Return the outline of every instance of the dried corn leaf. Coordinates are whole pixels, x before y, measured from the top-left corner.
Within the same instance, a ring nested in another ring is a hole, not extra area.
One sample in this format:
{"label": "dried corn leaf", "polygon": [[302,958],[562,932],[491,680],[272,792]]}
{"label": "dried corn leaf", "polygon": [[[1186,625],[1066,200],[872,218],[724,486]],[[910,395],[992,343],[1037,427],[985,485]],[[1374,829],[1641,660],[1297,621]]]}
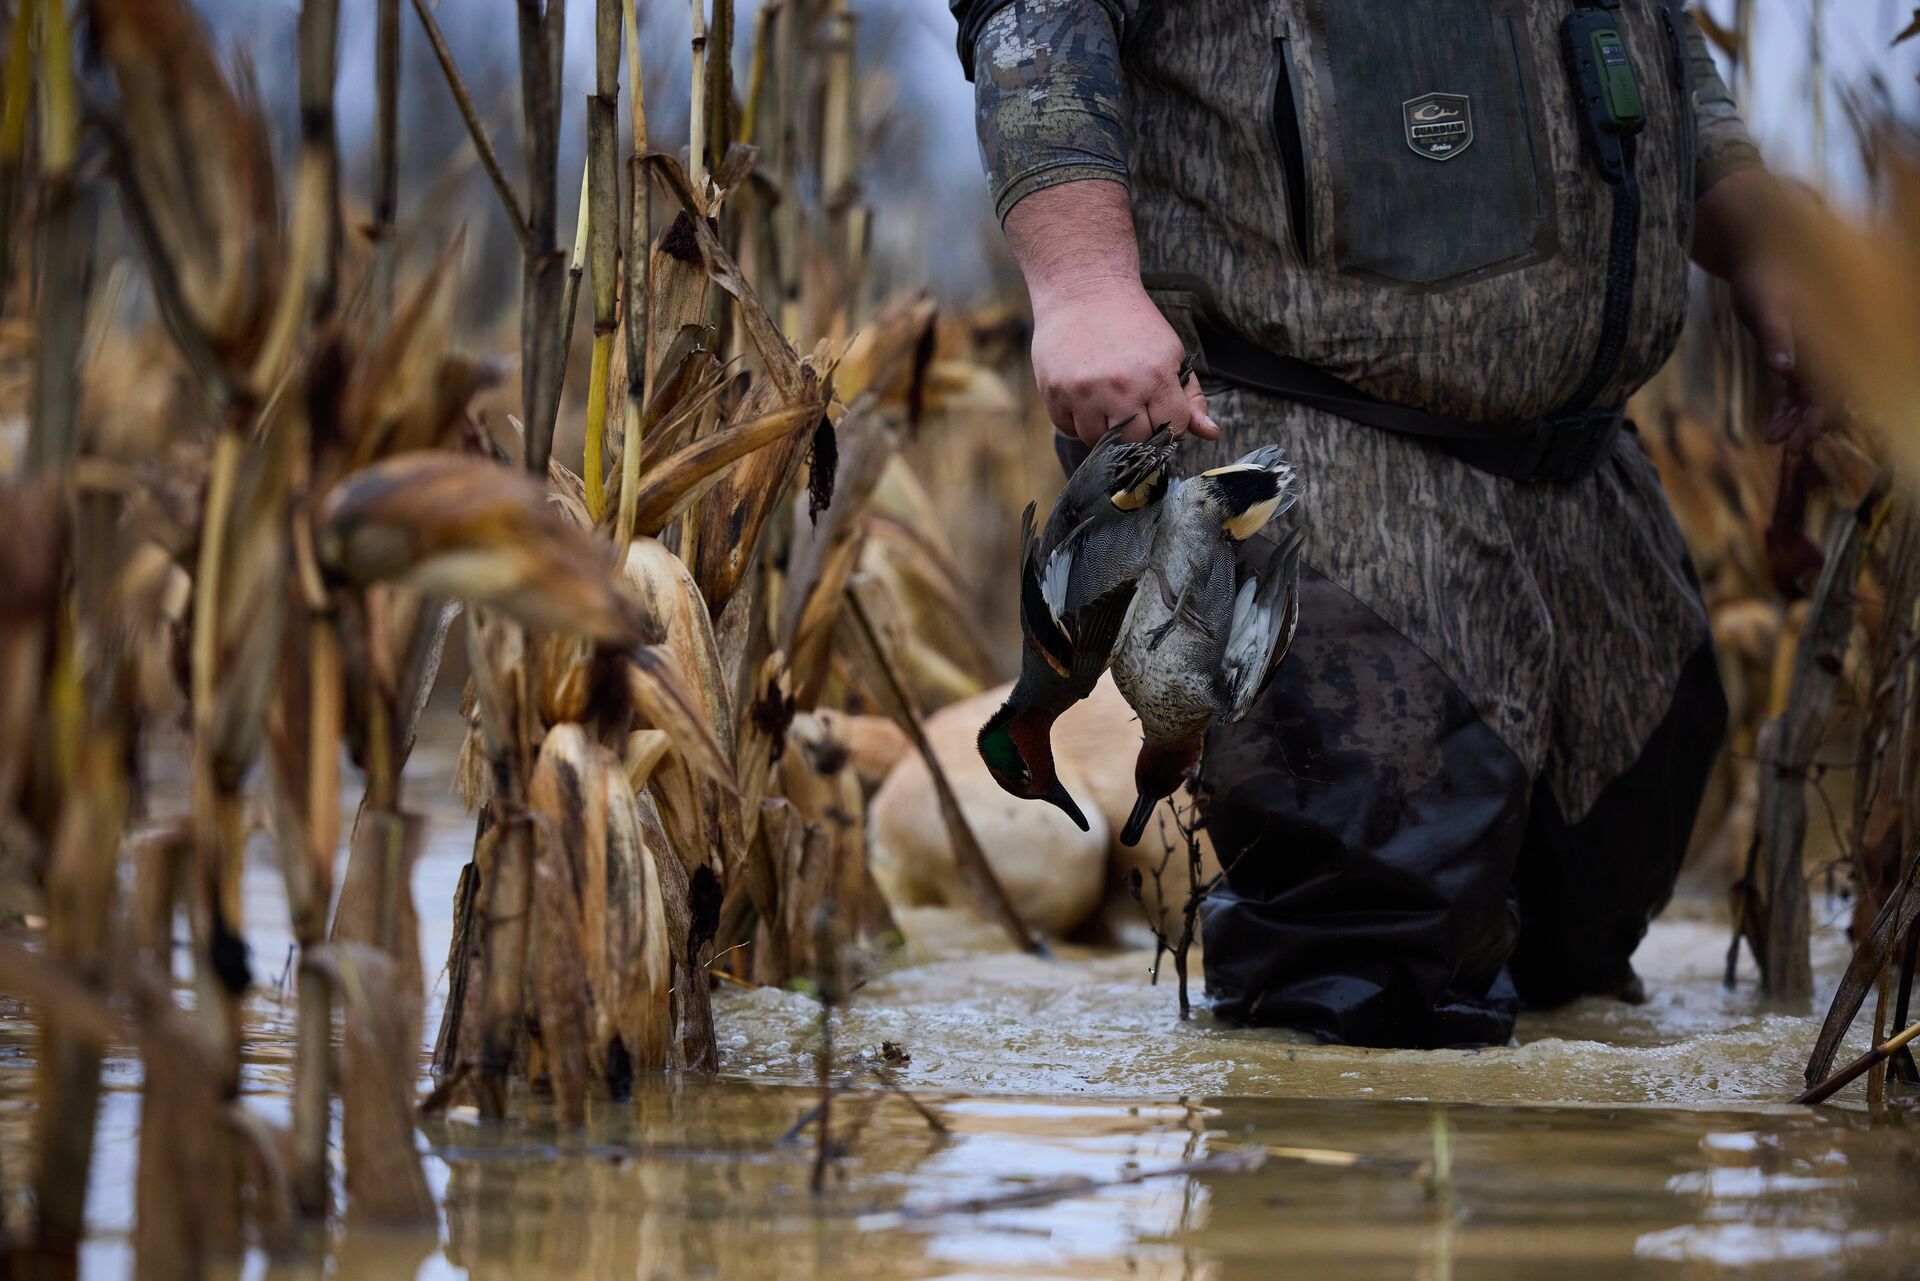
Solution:
{"label": "dried corn leaf", "polygon": [[766,522],[792,484],[811,440],[805,429],[825,413],[825,401],[817,394],[799,402],[783,402],[771,383],[755,384],[735,416],[744,422],[763,420],[778,412],[805,409],[800,428],[787,437],[754,452],[728,471],[693,505],[689,519],[698,530],[691,559],[691,569],[711,612],[717,616],[738,586],[754,558]]}
{"label": "dried corn leaf", "polygon": [[722,743],[706,710],[705,696],[694,680],[689,679],[678,654],[661,646],[645,646],[630,653],[625,669],[628,693],[637,711],[644,717],[649,727],[664,730],[672,740],[675,754],[701,776],[714,780],[728,794],[737,795],[731,750]]}
{"label": "dried corn leaf", "polygon": [[701,216],[704,202],[695,195],[685,171],[675,156],[651,151],[641,161],[658,177],[690,216],[685,225],[693,233],[700,254],[715,283],[737,300],[739,317],[756,348],[781,399],[789,405],[817,400],[824,406],[826,395],[813,385],[813,372],[804,366],[761,303],[747,278]]}
{"label": "dried corn leaf", "polygon": [[232,372],[252,355],[279,284],[276,275],[281,260],[277,194],[266,120],[252,92],[237,92],[220,70],[208,32],[185,0],[89,0],[95,46],[112,69],[119,93],[117,118],[126,140],[125,157],[159,271],[166,273],[191,322]]}
{"label": "dried corn leaf", "polygon": [[653,772],[671,748],[671,739],[666,732],[655,729],[632,731],[628,736],[623,764],[627,772],[631,792],[638,792],[645,789]]}
{"label": "dried corn leaf", "polygon": [[754,687],[754,700],[739,719],[737,759],[743,814],[748,823],[742,839],[750,845],[754,837],[753,827],[757,825],[761,800],[767,793],[772,767],[784,750],[787,729],[795,710],[791,676],[784,653],[776,650],[764,660]]}
{"label": "dried corn leaf", "polygon": [[586,720],[588,714],[594,652],[593,643],[583,638],[552,633],[537,633],[528,639],[531,689],[543,724],[552,725]]}
{"label": "dried corn leaf", "polygon": [[834,382],[839,395],[848,404],[864,393],[871,393],[876,400],[891,407],[906,407],[918,373],[922,371],[937,314],[934,301],[922,293],[891,300],[855,334],[834,369]]}
{"label": "dried corn leaf", "polygon": [[656,534],[717,483],[724,469],[761,450],[778,451],[787,448],[823,419],[812,405],[779,409],[741,422],[726,425],[668,457],[662,464],[644,472],[635,501],[634,532],[641,534]]}
{"label": "dried corn leaf", "polygon": [[488,370],[447,354],[451,342],[456,282],[454,267],[464,248],[464,232],[456,232],[431,270],[407,298],[349,386],[341,416],[353,441],[353,465],[356,469],[388,455],[444,446],[460,425],[468,399],[487,381]]}
{"label": "dried corn leaf", "polygon": [[289,599],[287,577],[291,562],[288,507],[296,445],[303,423],[298,412],[289,407],[273,415],[264,432],[252,442],[242,465],[224,535],[225,558],[219,570],[218,653],[210,750],[221,786],[236,789],[258,750],[265,731],[267,707],[280,666],[283,627]]}
{"label": "dried corn leaf", "polygon": [[792,658],[796,702],[802,709],[816,706],[824,689],[847,581],[857,565],[866,531],[864,512],[896,447],[895,435],[866,400],[846,413],[840,425],[841,454],[840,473],[833,503],[818,522],[795,520],[794,541],[788,560],[789,570],[784,589],[780,641]]}
{"label": "dried corn leaf", "polygon": [[[781,759],[782,783],[804,821],[820,827],[830,839],[832,864],[829,874],[829,894],[844,905],[858,901],[865,879],[865,795],[857,774],[850,767],[850,757],[844,746],[833,739],[828,722],[814,716],[796,717],[791,733],[794,750]],[[851,921],[851,914],[843,914],[843,920]]]}

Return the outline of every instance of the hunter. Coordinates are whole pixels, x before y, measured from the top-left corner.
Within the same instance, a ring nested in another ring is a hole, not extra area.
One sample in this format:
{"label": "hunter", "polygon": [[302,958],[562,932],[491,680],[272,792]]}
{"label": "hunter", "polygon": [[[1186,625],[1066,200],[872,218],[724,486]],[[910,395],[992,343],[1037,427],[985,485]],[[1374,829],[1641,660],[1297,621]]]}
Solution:
{"label": "hunter", "polygon": [[1294,649],[1248,716],[1210,735],[1194,789],[1227,879],[1204,906],[1205,974],[1217,1015],[1355,1044],[1428,1047],[1508,1042],[1517,1011],[1592,994],[1642,998],[1630,957],[1671,892],[1727,716],[1698,583],[1655,471],[1621,408],[1673,351],[1688,307],[1689,259],[1727,281],[1770,366],[1787,381],[1788,426],[1809,431],[1817,415],[1798,390],[1788,308],[1759,248],[1770,179],[1690,16],[1675,0],[957,0],[960,57],[976,87],[978,136],[998,215],[1032,297],[1032,368],[1068,469],[1112,423],[1190,432],[1181,466],[1189,474],[1271,441],[1299,466],[1307,540]]}

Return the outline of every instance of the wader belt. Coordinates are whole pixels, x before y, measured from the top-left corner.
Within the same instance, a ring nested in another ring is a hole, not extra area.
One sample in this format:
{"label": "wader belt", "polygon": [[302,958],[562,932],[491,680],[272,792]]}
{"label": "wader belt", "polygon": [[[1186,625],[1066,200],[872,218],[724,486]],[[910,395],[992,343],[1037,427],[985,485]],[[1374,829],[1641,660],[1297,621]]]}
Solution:
{"label": "wader belt", "polygon": [[1610,452],[1610,446],[1624,419],[1620,408],[1571,410],[1534,421],[1486,423],[1416,409],[1376,398],[1321,368],[1298,359],[1266,351],[1228,330],[1200,320],[1196,327],[1202,356],[1210,376],[1236,385],[1272,394],[1370,427],[1422,439],[1482,471],[1521,482],[1569,482],[1588,476]]}

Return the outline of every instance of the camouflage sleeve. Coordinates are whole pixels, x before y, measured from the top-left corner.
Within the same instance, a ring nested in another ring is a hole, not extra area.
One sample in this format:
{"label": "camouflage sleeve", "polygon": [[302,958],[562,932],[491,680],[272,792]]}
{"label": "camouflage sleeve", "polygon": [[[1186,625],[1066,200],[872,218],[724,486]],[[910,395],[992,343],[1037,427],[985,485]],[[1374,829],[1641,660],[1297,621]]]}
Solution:
{"label": "camouflage sleeve", "polygon": [[962,58],[975,82],[977,133],[984,166],[1000,219],[1023,197],[1047,187],[1084,178],[1127,179],[1126,118],[1119,50],[1121,35],[1130,6],[1122,0],[1017,0],[999,5],[959,1],[953,5],[961,26]]}
{"label": "camouflage sleeve", "polygon": [[1725,176],[1739,169],[1762,165],[1762,159],[1713,60],[1701,30],[1690,21],[1686,24],[1688,47],[1696,98],[1696,198]]}

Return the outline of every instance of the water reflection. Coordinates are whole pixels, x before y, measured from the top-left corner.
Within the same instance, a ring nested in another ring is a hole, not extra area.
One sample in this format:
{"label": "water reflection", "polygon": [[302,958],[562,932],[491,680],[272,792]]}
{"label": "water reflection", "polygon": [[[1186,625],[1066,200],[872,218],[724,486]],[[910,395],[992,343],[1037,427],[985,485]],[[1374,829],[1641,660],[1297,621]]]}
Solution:
{"label": "water reflection", "polygon": [[[1452,1179],[1436,1190],[1433,1173],[1434,1106],[1212,1097],[1183,1104],[936,1098],[953,1131],[936,1137],[906,1105],[880,1094],[848,1100],[842,1109],[849,1152],[823,1199],[807,1194],[810,1147],[774,1142],[813,1101],[807,1090],[736,1083],[651,1090],[633,1110],[603,1108],[585,1136],[561,1137],[538,1114],[499,1131],[454,1118],[428,1132],[444,1172],[445,1242],[348,1237],[336,1262],[336,1276],[607,1277],[751,1277],[759,1281],[883,1277],[1272,1277],[1277,1260],[1299,1275],[1541,1275],[1591,1267],[1615,1275],[1719,1272],[1766,1261],[1778,1275],[1900,1276],[1920,1239],[1912,1214],[1914,1136],[1899,1125],[1875,1127],[1854,1116],[1783,1110],[1763,1115],[1645,1109],[1445,1107]],[[1255,1171],[1151,1176],[1220,1155],[1268,1147],[1342,1149],[1361,1157],[1346,1168],[1273,1157]],[[941,1207],[1072,1187],[1060,1199],[962,1214]]]}
{"label": "water reflection", "polygon": [[[600,1104],[583,1134],[559,1131],[538,1099],[502,1128],[458,1114],[426,1126],[431,1183],[445,1210],[438,1234],[343,1232],[324,1270],[249,1260],[247,1277],[434,1278],[750,1277],[757,1281],[883,1277],[1272,1277],[1276,1259],[1301,1275],[1533,1276],[1589,1266],[1614,1275],[1714,1274],[1766,1262],[1772,1275],[1905,1275],[1919,1245],[1917,1139],[1910,1124],[1842,1110],[1483,1106],[1220,1096],[1174,1101],[926,1094],[951,1128],[939,1136],[898,1097],[865,1090],[838,1102],[836,1134],[846,1149],[822,1198],[810,1196],[811,1140],[779,1141],[816,1099],[809,1088],[733,1080],[710,1084],[656,1081],[631,1105]],[[103,1114],[86,1276],[128,1275],[135,1084],[119,1061]],[[12,1169],[22,1150],[26,1080],[0,1067],[0,1139]],[[1255,1170],[1191,1172],[1193,1164],[1258,1150],[1352,1152],[1352,1164],[1312,1164],[1276,1154]],[[1435,1115],[1444,1115],[1451,1170],[1442,1187],[1435,1180]]]}
{"label": "water reflection", "polygon": [[[1622,1275],[1719,1275],[1766,1264],[1771,1276],[1901,1276],[1920,1252],[1914,1119],[1785,1107],[1815,1028],[1806,1013],[1771,1010],[1718,982],[1726,928],[1708,910],[1683,904],[1658,925],[1637,959],[1654,999],[1638,1008],[1593,1001],[1522,1021],[1518,1046],[1474,1052],[1406,1053],[1303,1045],[1282,1034],[1174,1021],[1172,992],[1146,987],[1147,952],[1061,948],[1052,962],[1007,952],[994,934],[949,913],[905,913],[910,948],[873,972],[847,1011],[835,1040],[854,1054],[892,1039],[913,1056],[901,1078],[945,1117],[951,1133],[939,1136],[901,1099],[867,1088],[835,1104],[835,1134],[845,1149],[821,1198],[810,1196],[811,1140],[779,1141],[813,1104],[815,1006],[794,992],[726,989],[716,997],[724,1044],[721,1082],[651,1081],[632,1104],[597,1103],[584,1133],[559,1131],[541,1099],[524,1100],[515,1122],[490,1128],[461,1113],[425,1125],[429,1181],[444,1212],[437,1232],[397,1234],[340,1228],[326,1260],[295,1265],[251,1257],[238,1274],[255,1278],[750,1278],[1011,1277],[1266,1278],[1275,1275],[1564,1276],[1571,1267]],[[83,1275],[130,1276],[139,1066],[122,1054],[107,1060]],[[0,1206],[9,1227],[28,1222],[19,1173],[29,1169],[35,1040],[31,1026],[0,996]],[[249,1106],[284,1123],[290,1084],[292,1007],[267,984],[251,998],[243,1087]],[[470,825],[443,802],[415,876],[426,973],[438,976],[446,947],[447,904],[470,843]],[[263,849],[245,878],[257,971],[270,981],[287,946],[278,874]],[[1354,1154],[1350,1164],[1311,1164],[1274,1154],[1257,1170],[1195,1168],[1248,1153],[1315,1148]],[[1816,939],[1816,971],[1831,985],[1846,945],[1831,931]],[[1436,1116],[1444,1122],[1447,1177],[1436,1177]]]}

